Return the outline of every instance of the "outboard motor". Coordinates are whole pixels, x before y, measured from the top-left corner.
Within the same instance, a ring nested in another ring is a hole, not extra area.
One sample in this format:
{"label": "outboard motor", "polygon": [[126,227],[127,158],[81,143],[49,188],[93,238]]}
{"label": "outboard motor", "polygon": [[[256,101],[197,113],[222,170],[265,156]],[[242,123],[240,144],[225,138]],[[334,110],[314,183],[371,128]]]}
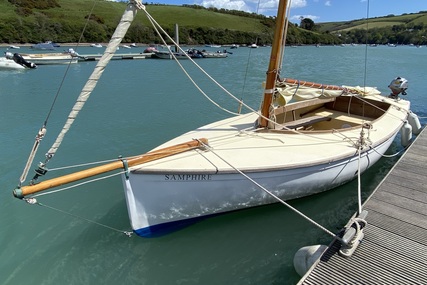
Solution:
{"label": "outboard motor", "polygon": [[396,77],[396,78],[392,80],[388,87],[391,89],[391,92],[389,96],[388,97],[393,99],[397,99],[399,98],[399,94],[406,95],[407,95],[406,90],[408,87],[408,81],[404,78],[400,77]]}
{"label": "outboard motor", "polygon": [[35,68],[37,67],[34,63],[26,61],[20,54],[16,53],[14,54],[13,55],[13,60],[17,63],[23,66],[25,66],[29,68]]}
{"label": "outboard motor", "polygon": [[73,57],[80,57],[80,56],[73,48],[69,48],[67,51],[67,53],[68,53]]}
{"label": "outboard motor", "polygon": [[10,52],[6,52],[4,53],[6,58],[10,60],[14,59],[13,58],[13,54]]}

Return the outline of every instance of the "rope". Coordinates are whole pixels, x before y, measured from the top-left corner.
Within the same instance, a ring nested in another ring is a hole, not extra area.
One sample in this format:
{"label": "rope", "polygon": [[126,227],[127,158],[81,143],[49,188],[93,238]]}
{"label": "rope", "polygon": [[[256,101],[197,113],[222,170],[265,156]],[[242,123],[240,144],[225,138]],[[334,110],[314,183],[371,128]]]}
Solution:
{"label": "rope", "polygon": [[32,164],[38,149],[40,145],[41,141],[44,137],[46,133],[46,128],[42,127],[39,131],[35,139],[35,141],[32,149],[28,158],[27,162],[25,166],[19,182],[19,188],[25,180],[29,172],[29,170]]}
{"label": "rope", "polygon": [[75,168],[80,167],[88,166],[98,164],[102,164],[111,162],[116,161],[117,161],[117,158],[113,159],[105,160],[101,161],[91,162],[79,164],[67,166],[65,166],[54,168],[48,169],[51,171],[55,171],[59,170]]}
{"label": "rope", "polygon": [[[25,167],[19,181],[18,187],[20,187],[24,181],[25,181],[36,154],[43,138],[47,130],[46,128],[51,114],[61,91],[66,78],[71,66],[72,58],[70,60],[65,71],[59,86],[45,119],[43,124],[39,131],[37,136],[36,136],[34,145],[31,151],[29,156]],[[90,17],[93,13],[95,7],[98,1],[94,1],[91,9],[88,16],[83,29],[81,33],[78,41],[76,47],[77,48],[80,44],[91,17]]]}
{"label": "rope", "polygon": [[333,237],[339,239],[341,242],[341,238],[310,218],[303,213],[298,210],[290,205],[270,191],[263,186],[258,183],[240,170],[235,167],[219,155],[209,146],[200,141],[200,144],[210,151],[217,157],[247,179],[263,191],[291,210],[305,219],[309,222],[325,232]]}
{"label": "rope", "polygon": [[[158,34],[161,38],[164,41],[159,32],[157,28],[159,28],[162,33],[175,45],[176,45],[181,52],[187,55],[188,59],[204,74],[215,84],[229,96],[240,104],[241,104],[249,110],[256,113],[260,116],[262,116],[258,111],[252,108],[239,99],[230,92],[218,82],[211,76],[199,65],[190,57],[187,54],[175,41],[172,37],[170,37],[167,33],[145,9],[144,11]],[[225,111],[229,113],[234,115],[238,115],[237,113],[227,110],[219,105],[215,101],[208,97],[194,81],[191,77],[185,70],[185,69],[172,53],[172,55],[178,64],[185,73],[190,80],[203,95],[211,102],[216,106]],[[167,44],[164,42],[165,46]]]}
{"label": "rope", "polygon": [[136,13],[137,9],[142,6],[137,4],[136,0],[132,0],[128,5],[119,22],[103,55],[96,65],[91,75],[82,90],[69,114],[64,126],[46,155],[45,165],[53,157],[60,146],[66,134],[69,130],[80,112],[91,95],[92,92],[96,86],[108,63],[111,59],[116,51],[118,46],[125,35]]}
{"label": "rope", "polygon": [[404,152],[408,149],[409,145],[405,147],[399,151],[393,154],[389,155],[379,153],[375,148],[371,148],[372,150],[381,156],[385,158],[391,158],[399,155]]}
{"label": "rope", "polygon": [[129,231],[125,231],[118,229],[112,227],[104,224],[102,224],[93,220],[88,219],[71,213],[54,207],[43,204],[39,202],[34,198],[24,198],[23,200],[32,205],[36,205],[47,208],[54,211],[59,212],[66,215],[85,221],[89,223],[97,225],[114,231],[125,234],[126,236],[131,237],[133,233],[134,232]]}
{"label": "rope", "polygon": [[361,189],[361,172],[360,165],[361,157],[362,145],[360,145],[358,149],[358,214],[359,216],[362,211],[362,206]]}
{"label": "rope", "polygon": [[[351,98],[356,98],[365,103],[383,112],[383,113],[387,113],[385,112],[387,111],[373,104],[368,101],[365,100],[361,97],[354,96]],[[399,111],[406,112],[408,115],[410,112],[410,110],[406,110],[394,105],[393,102],[386,102],[393,106],[397,107]],[[392,114],[389,114],[392,116],[398,119],[399,119],[398,117]],[[403,122],[407,121],[402,119],[401,121]],[[385,102],[386,97],[383,97]],[[376,96],[378,95],[373,95]]]}
{"label": "rope", "polygon": [[369,20],[368,20],[370,16],[369,15],[370,1],[368,0],[367,3],[367,7],[366,24],[365,43],[365,53],[364,72],[364,86],[366,86],[367,77],[368,63],[368,38],[369,24]]}
{"label": "rope", "polygon": [[[233,99],[240,103],[249,110],[253,112],[259,116],[276,125],[277,126],[281,126],[277,122],[273,120],[262,115],[259,111],[254,109],[246,104],[241,100],[236,97],[213,78],[200,66],[190,57],[187,55],[188,59],[203,73],[213,82],[228,95]],[[163,33],[173,44],[177,46],[182,53],[186,54],[184,50],[177,44],[171,36],[167,34],[167,33],[146,10],[143,10],[158,35],[161,39],[164,45],[167,45],[161,33]],[[238,113],[233,112],[224,108],[218,104],[205,93],[197,84],[191,77],[182,65],[172,52],[172,56],[183,71],[193,84],[201,93],[206,98],[213,104],[220,109],[224,111],[234,115],[238,115]],[[293,129],[284,128],[297,134],[313,137],[311,135],[304,133],[298,131]],[[329,139],[322,139],[320,140],[329,141],[336,141]]]}
{"label": "rope", "polygon": [[[227,90],[219,83],[213,78],[200,66],[190,57],[187,55],[188,59],[203,73],[213,82],[228,95],[235,100],[240,104],[244,106],[249,110],[277,126],[280,126],[280,124],[270,118],[264,117],[259,111],[252,108],[236,97]],[[146,10],[143,10],[159,36],[165,45],[167,44],[161,34],[162,33],[175,45],[177,46],[182,53],[186,54],[184,50],[175,42],[173,38],[168,35],[167,33]],[[233,112],[221,106],[208,96],[197,84],[191,77],[176,57],[172,54],[172,55],[175,60],[180,67],[193,84],[201,93],[205,98],[217,107],[222,110],[233,115],[238,115],[238,113]],[[312,137],[311,135],[306,133],[302,133],[296,130],[284,127],[288,130],[298,134],[307,136]],[[370,103],[358,97],[355,97],[369,104]],[[328,141],[336,141],[329,139],[323,139],[321,140]],[[386,111],[373,105],[384,112]],[[346,138],[347,140],[352,141],[350,138]],[[345,90],[350,90],[350,88],[345,88]],[[361,94],[361,91],[357,91],[357,93]],[[340,133],[337,129],[335,133]],[[298,83],[299,86],[299,80]]]}

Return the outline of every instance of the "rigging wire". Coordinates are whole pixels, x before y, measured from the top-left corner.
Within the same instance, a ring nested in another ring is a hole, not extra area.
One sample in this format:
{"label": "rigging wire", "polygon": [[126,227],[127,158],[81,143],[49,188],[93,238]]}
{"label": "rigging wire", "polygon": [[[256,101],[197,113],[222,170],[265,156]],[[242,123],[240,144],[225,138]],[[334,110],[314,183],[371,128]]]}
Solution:
{"label": "rigging wire", "polygon": [[[247,82],[247,77],[249,69],[249,65],[252,53],[252,47],[251,49],[250,47],[249,52],[247,59],[245,74],[242,86],[240,101],[238,105],[238,109],[237,113],[240,114],[241,114],[242,104],[244,99],[246,82]],[[256,12],[254,13],[258,14],[261,0],[259,0],[257,4]]]}
{"label": "rigging wire", "polygon": [[[177,46],[180,51],[187,56],[188,59],[204,74],[221,89],[226,93],[232,98],[238,102],[241,102],[239,99],[232,94],[224,87],[212,77],[199,65],[190,57],[188,55],[170,35],[168,35],[166,31],[162,28],[148,12],[148,11],[144,10],[148,18],[152,24],[157,33],[165,45],[167,44],[158,29],[176,46]],[[238,115],[237,113],[233,112],[222,107],[207,95],[197,84],[192,78],[179,61],[172,52],[171,54],[172,56],[183,71],[196,88],[211,102],[216,106],[225,111],[229,113],[234,115]],[[254,112],[256,112],[255,110],[242,102],[245,107]]]}
{"label": "rigging wire", "polygon": [[[27,162],[21,175],[19,180],[18,187],[22,186],[26,179],[37,152],[42,140],[47,132],[47,124],[61,91],[66,78],[70,69],[71,65],[73,59],[71,58],[68,64],[56,93],[50,107],[42,126],[39,130],[35,138],[35,142],[27,160]],[[97,1],[95,0],[91,9],[89,15],[81,33],[79,39],[77,43],[76,48],[80,45],[83,36],[95,7]],[[44,163],[39,169],[38,171],[44,172]],[[36,176],[32,179],[34,180]]]}
{"label": "rigging wire", "polygon": [[286,202],[264,187],[240,170],[234,166],[218,154],[208,145],[203,142],[197,139],[195,139],[199,141],[201,145],[202,145],[216,156],[221,160],[232,168],[237,172],[247,179],[263,191],[272,197],[277,201],[286,206],[286,207],[302,217],[317,227],[333,237],[338,239],[338,240],[342,241],[341,238],[318,223]]}
{"label": "rigging wire", "polygon": [[117,232],[125,234],[126,236],[131,237],[133,233],[132,231],[126,231],[115,228],[98,222],[69,212],[50,206],[47,205],[39,202],[34,198],[26,198],[22,199],[25,200],[28,204],[41,206],[60,213],[88,222]]}
{"label": "rigging wire", "polygon": [[367,7],[366,24],[365,43],[365,53],[364,72],[364,87],[366,87],[367,81],[367,67],[368,49],[368,42],[369,24],[369,15],[370,1],[368,0],[367,3]]}
{"label": "rigging wire", "polygon": [[[243,105],[245,107],[259,116],[264,118],[275,125],[280,126],[277,122],[269,118],[263,116],[259,110],[256,110],[249,106],[239,99],[226,89],[218,82],[212,77],[199,65],[191,58],[187,55],[189,60],[204,74],[221,89],[232,98]],[[157,33],[165,45],[167,44],[161,34],[162,33],[175,45],[177,46],[182,53],[186,54],[184,50],[174,40],[146,10],[143,10],[146,15],[150,21]],[[224,111],[234,115],[239,115],[236,113],[231,111],[224,108],[217,103],[206,94],[197,84],[186,71],[185,69],[172,52],[172,56],[183,71],[196,88],[201,92],[203,96],[216,106]],[[306,133],[302,133],[296,130],[292,130],[285,127],[283,127],[297,134],[304,135],[310,137],[310,135]],[[329,139],[323,139],[321,140],[332,141]],[[161,32],[160,34],[159,29]]]}
{"label": "rigging wire", "polygon": [[[64,82],[66,78],[70,68],[72,59],[70,59],[70,61],[67,66],[67,68],[65,72],[59,87],[52,103],[49,111],[46,117],[44,124],[45,127],[49,118],[58,98]],[[79,37],[79,39],[76,45],[76,49],[80,44],[83,38],[84,33],[88,25],[94,10],[98,1],[95,0],[91,9],[88,16],[82,31]]]}

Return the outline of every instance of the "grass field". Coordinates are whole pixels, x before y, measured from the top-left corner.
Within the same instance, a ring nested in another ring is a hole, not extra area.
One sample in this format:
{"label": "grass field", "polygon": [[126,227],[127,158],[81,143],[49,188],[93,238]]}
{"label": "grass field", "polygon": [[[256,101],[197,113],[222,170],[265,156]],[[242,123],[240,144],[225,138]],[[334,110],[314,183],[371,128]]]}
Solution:
{"label": "grass field", "polygon": [[427,12],[423,12],[421,13],[406,14],[398,16],[391,16],[383,17],[368,19],[369,20],[364,19],[342,22],[335,22],[321,23],[318,25],[320,31],[348,31],[354,29],[366,29],[366,27],[371,28],[375,28],[390,27],[394,25],[411,24],[424,24],[427,28]]}
{"label": "grass field", "polygon": [[[266,28],[258,19],[214,12],[204,9],[195,9],[181,6],[163,5],[146,5],[147,11],[163,26],[170,27],[177,23],[183,27],[202,27],[235,30],[247,32],[263,32]],[[126,3],[120,3],[105,1],[96,1],[94,6],[94,1],[90,0],[57,0],[61,7],[40,11],[39,12],[46,15],[49,19],[53,20],[58,19],[58,21],[66,19],[67,22],[84,23],[84,17],[90,14],[90,10],[94,9],[92,13],[102,19],[106,24],[114,26],[118,22],[126,7]],[[15,7],[5,0],[0,2],[0,21],[6,21],[9,19],[18,17],[15,11]],[[147,26],[151,25],[148,20],[143,11],[139,11],[137,16],[134,22],[143,24]],[[26,18],[30,19],[35,17],[34,14]]]}

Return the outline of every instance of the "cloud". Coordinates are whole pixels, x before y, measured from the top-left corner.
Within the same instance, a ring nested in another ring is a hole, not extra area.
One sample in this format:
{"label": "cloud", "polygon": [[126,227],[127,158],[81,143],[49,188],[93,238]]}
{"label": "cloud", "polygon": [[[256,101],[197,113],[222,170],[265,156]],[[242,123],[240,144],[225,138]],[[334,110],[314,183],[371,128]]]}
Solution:
{"label": "cloud", "polygon": [[331,1],[326,1],[325,4],[325,6],[332,6]]}
{"label": "cloud", "polygon": [[[221,8],[231,10],[239,10],[247,12],[275,16],[277,12],[277,9],[279,0],[260,0],[262,1],[254,0],[198,0],[200,1],[195,1],[197,5],[200,5],[208,8],[209,7]],[[291,3],[291,8],[299,8],[307,6],[307,0],[293,0]]]}
{"label": "cloud", "polygon": [[312,15],[295,15],[291,17],[290,16],[290,20],[294,22],[298,22],[302,19],[300,18],[308,18],[314,21],[318,20],[319,18],[318,16]]}
{"label": "cloud", "polygon": [[307,6],[307,1],[305,0],[293,0],[291,4],[291,8],[301,8]]}
{"label": "cloud", "polygon": [[235,0],[203,0],[199,5],[209,8],[210,7],[221,8],[231,10],[239,10],[248,12],[252,12],[250,6],[245,3],[251,1]]}

